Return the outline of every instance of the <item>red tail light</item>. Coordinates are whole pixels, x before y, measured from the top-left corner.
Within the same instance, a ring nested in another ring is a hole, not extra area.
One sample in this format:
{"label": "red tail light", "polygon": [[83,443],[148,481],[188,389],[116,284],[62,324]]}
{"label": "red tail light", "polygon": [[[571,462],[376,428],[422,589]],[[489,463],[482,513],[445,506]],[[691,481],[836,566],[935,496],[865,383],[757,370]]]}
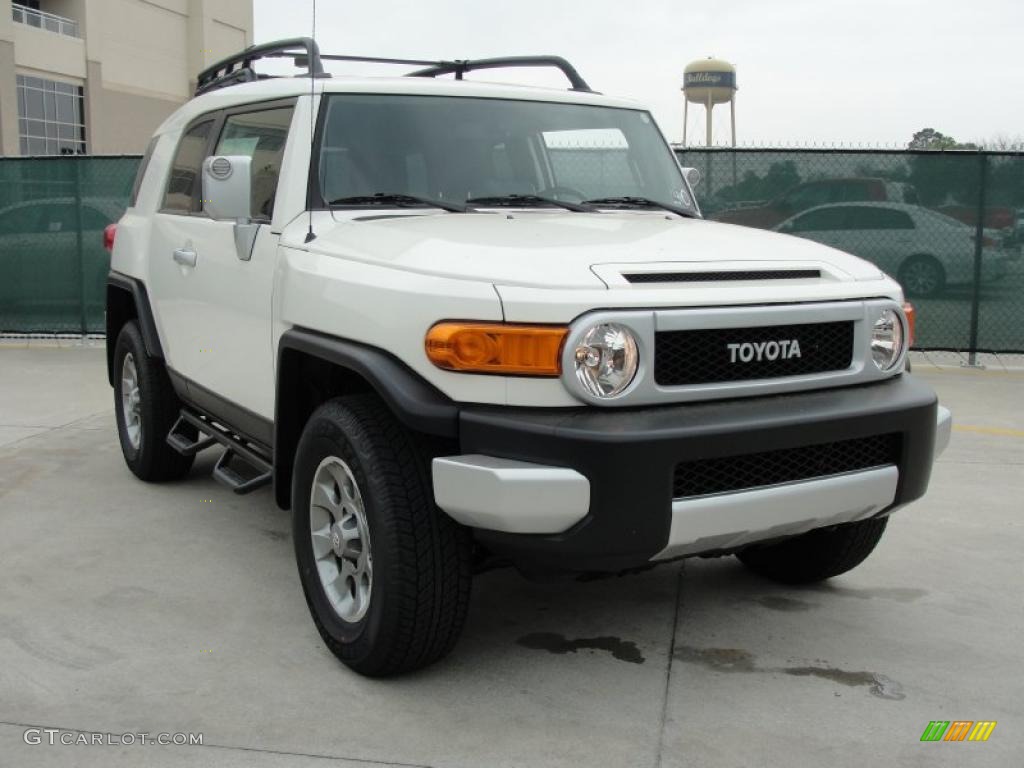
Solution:
{"label": "red tail light", "polygon": [[103,229],[103,246],[108,252],[113,250],[116,232],[116,223],[110,223]]}

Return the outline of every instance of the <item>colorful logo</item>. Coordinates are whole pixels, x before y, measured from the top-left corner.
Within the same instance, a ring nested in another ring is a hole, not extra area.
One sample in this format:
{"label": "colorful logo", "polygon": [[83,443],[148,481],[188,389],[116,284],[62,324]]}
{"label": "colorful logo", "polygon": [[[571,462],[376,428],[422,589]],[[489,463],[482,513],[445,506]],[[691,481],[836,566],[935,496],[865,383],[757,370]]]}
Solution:
{"label": "colorful logo", "polygon": [[996,725],[997,721],[930,721],[921,737],[920,741],[987,741]]}

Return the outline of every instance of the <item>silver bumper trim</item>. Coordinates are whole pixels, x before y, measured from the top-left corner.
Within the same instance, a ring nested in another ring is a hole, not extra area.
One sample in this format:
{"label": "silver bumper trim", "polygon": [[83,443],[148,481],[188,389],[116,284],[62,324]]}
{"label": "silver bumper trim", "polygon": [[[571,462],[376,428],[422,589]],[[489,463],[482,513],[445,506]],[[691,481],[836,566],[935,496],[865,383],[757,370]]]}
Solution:
{"label": "silver bumper trim", "polygon": [[895,465],[794,483],[759,488],[747,491],[676,500],[672,505],[672,520],[667,546],[651,559],[657,560],[719,549],[730,549],[760,540],[802,533],[813,529],[867,518],[890,506],[895,498],[899,475]]}
{"label": "silver bumper trim", "polygon": [[480,455],[465,455],[435,458],[432,463],[435,504],[458,522],[471,527],[518,534],[552,534],[564,532],[586,516],[590,503],[590,485],[587,478],[571,469],[547,466]]}

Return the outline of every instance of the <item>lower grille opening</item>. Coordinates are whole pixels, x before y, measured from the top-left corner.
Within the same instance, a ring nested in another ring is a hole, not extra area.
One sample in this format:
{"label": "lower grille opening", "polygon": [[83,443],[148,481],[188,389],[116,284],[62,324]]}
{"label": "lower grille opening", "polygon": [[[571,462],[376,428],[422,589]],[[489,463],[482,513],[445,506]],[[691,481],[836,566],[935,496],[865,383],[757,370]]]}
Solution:
{"label": "lower grille opening", "polygon": [[901,446],[901,436],[897,433],[743,455],[683,462],[676,466],[673,481],[673,497],[677,499],[710,494],[747,490],[777,484],[817,478],[898,463]]}

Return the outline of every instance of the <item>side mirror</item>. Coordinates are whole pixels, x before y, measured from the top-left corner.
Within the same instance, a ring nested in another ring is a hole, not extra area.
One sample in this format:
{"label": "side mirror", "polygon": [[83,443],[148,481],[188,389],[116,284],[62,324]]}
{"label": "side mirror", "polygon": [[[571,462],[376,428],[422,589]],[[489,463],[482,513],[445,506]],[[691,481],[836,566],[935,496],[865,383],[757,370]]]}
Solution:
{"label": "side mirror", "polygon": [[248,221],[251,216],[251,157],[242,155],[214,155],[204,161],[202,171],[203,209],[213,220],[239,220]]}
{"label": "side mirror", "polygon": [[691,188],[695,188],[699,183],[701,179],[701,173],[697,168],[691,167],[682,167],[682,171],[685,178]]}

